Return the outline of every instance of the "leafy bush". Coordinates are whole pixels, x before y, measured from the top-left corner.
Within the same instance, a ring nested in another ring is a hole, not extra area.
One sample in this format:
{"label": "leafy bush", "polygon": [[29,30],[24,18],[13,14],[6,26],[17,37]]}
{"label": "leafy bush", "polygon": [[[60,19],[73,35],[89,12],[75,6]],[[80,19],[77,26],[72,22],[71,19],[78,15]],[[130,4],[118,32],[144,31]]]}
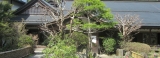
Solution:
{"label": "leafy bush", "polygon": [[19,47],[23,47],[27,45],[33,45],[33,41],[31,37],[32,36],[27,35],[23,35],[21,36],[20,36],[18,44]]}
{"label": "leafy bush", "polygon": [[106,40],[105,38],[103,42],[103,46],[105,49],[106,53],[110,53],[114,51],[114,47],[116,44],[116,43],[115,39],[111,38],[106,38]]}
{"label": "leafy bush", "polygon": [[48,45],[50,40],[46,38],[45,37],[44,43],[43,41],[42,45],[46,45],[47,46]]}
{"label": "leafy bush", "polygon": [[48,43],[47,48],[42,52],[46,55],[43,57],[48,58],[75,58],[79,57],[76,55],[77,49],[78,46],[87,44],[87,38],[86,40],[87,36],[82,33],[77,32],[73,32],[72,35],[68,34],[57,33],[54,37],[50,36],[48,36],[49,41],[49,45]]}
{"label": "leafy bush", "polygon": [[0,51],[5,51],[15,49],[20,48],[26,45],[31,44],[33,43],[31,37],[30,37],[26,35],[26,31],[23,22],[22,23],[10,22],[9,19],[14,16],[13,13],[13,11],[11,9],[12,5],[9,3],[5,2],[1,1],[3,2],[0,2],[0,8],[1,6],[0,11]]}
{"label": "leafy bush", "polygon": [[[45,53],[45,58],[77,58],[76,53],[76,46],[73,44],[68,45],[69,42],[67,42],[71,40],[68,39],[64,40],[57,40],[59,41],[55,44],[54,45],[54,46],[46,48],[43,52]],[[71,42],[72,42],[73,41],[71,41]]]}
{"label": "leafy bush", "polygon": [[[13,27],[9,25],[12,23],[1,21],[0,22],[0,43],[1,45],[0,46],[2,50],[0,50],[1,51],[5,51],[14,49],[18,48],[17,43],[18,42],[17,39],[19,36],[15,34],[17,34],[14,28],[11,28]],[[2,42],[3,42],[3,43],[2,44]]]}
{"label": "leafy bush", "polygon": [[152,48],[148,45],[143,43],[135,42],[127,42],[123,47],[124,50],[129,51],[141,52],[148,53],[151,49]]}

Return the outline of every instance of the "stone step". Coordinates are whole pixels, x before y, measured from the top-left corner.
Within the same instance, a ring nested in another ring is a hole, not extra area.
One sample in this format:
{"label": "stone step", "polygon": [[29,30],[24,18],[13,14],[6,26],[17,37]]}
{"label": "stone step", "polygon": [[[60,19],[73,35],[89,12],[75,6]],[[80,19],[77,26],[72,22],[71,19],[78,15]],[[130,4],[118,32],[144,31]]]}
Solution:
{"label": "stone step", "polygon": [[42,52],[46,47],[47,46],[40,45],[36,45],[34,49],[34,54],[31,56],[25,57],[28,58],[43,58],[44,54]]}
{"label": "stone step", "polygon": [[42,51],[46,48],[35,48],[34,51],[36,53],[42,53]]}
{"label": "stone step", "polygon": [[26,57],[24,58],[43,58],[44,54],[33,54],[33,55]]}
{"label": "stone step", "polygon": [[42,45],[36,45],[35,48],[46,48],[46,46]]}
{"label": "stone step", "polygon": [[42,51],[34,51],[35,54],[43,54]]}
{"label": "stone step", "polygon": [[103,54],[101,54],[103,55],[98,55],[99,58],[113,58],[107,55]]}

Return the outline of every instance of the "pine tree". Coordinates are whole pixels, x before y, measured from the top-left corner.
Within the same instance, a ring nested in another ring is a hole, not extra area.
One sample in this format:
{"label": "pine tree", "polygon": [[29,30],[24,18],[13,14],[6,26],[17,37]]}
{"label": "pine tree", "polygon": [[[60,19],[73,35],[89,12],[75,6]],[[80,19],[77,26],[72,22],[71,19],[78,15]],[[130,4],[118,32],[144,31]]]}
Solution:
{"label": "pine tree", "polygon": [[[75,10],[73,14],[71,15],[73,16],[72,23],[69,25],[71,29],[72,28],[77,29],[79,31],[87,32],[88,34],[88,49],[90,49],[86,52],[90,53],[91,51],[91,49],[92,45],[90,35],[91,37],[91,33],[96,33],[101,32],[108,29],[113,28],[115,26],[116,22],[113,22],[113,14],[112,16],[111,12],[109,8],[106,8],[106,6],[102,1],[98,0],[74,0],[74,2],[73,6]],[[89,57],[91,56],[89,55],[88,55]]]}

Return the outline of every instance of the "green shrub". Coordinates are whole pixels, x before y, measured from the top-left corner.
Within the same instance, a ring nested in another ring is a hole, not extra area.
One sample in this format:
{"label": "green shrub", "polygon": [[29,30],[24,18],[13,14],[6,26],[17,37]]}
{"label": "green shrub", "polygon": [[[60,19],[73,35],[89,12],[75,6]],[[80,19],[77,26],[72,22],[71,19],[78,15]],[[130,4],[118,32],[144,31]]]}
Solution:
{"label": "green shrub", "polygon": [[110,53],[114,51],[114,46],[115,48],[116,43],[115,39],[111,38],[106,38],[106,40],[105,38],[103,42],[103,46],[105,49],[106,53]]}
{"label": "green shrub", "polygon": [[151,49],[152,48],[148,45],[143,43],[135,42],[127,42],[122,48],[127,51],[131,51],[140,52],[148,53]]}
{"label": "green shrub", "polygon": [[45,39],[43,43],[42,41],[42,45],[46,45],[47,46],[48,45],[50,40],[46,38]]}
{"label": "green shrub", "polygon": [[65,40],[58,40],[58,41],[54,46],[46,48],[43,52],[44,53],[45,53],[44,57],[47,58],[77,58],[76,53],[76,46],[73,44],[68,45],[67,41],[68,43],[68,39]]}
{"label": "green shrub", "polygon": [[18,44],[19,47],[23,47],[27,45],[33,45],[33,41],[31,37],[32,36],[27,35],[23,35],[21,36],[20,36]]}

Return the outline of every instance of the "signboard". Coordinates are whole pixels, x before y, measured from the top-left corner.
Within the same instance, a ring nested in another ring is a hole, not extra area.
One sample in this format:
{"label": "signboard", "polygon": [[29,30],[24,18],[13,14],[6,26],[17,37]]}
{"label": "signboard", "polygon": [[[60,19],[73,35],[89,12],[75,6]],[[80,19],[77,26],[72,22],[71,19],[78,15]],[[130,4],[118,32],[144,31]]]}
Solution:
{"label": "signboard", "polygon": [[96,43],[96,36],[91,36],[91,39],[93,43]]}

